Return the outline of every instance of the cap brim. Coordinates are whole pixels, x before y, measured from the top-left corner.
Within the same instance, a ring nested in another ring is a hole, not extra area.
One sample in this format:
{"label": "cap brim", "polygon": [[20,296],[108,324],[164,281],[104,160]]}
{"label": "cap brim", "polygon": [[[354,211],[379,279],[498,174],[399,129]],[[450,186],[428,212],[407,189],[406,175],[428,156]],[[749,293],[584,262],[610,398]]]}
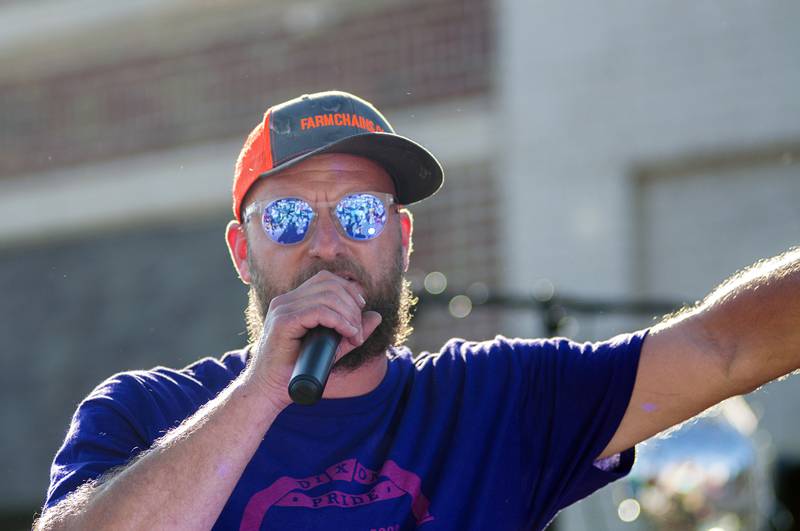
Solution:
{"label": "cap brim", "polygon": [[443,170],[437,159],[426,149],[410,139],[391,133],[363,133],[341,139],[277,165],[269,171],[259,175],[259,180],[296,164],[313,156],[326,153],[344,153],[368,158],[383,166],[394,182],[398,204],[409,205],[433,195],[443,184]]}

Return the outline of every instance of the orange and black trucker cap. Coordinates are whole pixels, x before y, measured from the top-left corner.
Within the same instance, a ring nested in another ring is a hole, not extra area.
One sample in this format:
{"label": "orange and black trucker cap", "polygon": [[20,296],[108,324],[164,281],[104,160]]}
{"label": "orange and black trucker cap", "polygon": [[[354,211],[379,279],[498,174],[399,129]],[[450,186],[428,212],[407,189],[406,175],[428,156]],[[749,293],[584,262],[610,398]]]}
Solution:
{"label": "orange and black trucker cap", "polygon": [[233,212],[238,221],[242,221],[242,204],[249,189],[257,181],[314,155],[325,153],[344,153],[366,157],[380,164],[393,179],[398,203],[404,205],[415,203],[434,194],[443,184],[443,171],[439,162],[427,149],[407,138],[396,134],[384,116],[370,103],[349,93],[337,91],[328,91],[302,96],[269,108],[263,119],[248,136],[236,163],[233,187]]}

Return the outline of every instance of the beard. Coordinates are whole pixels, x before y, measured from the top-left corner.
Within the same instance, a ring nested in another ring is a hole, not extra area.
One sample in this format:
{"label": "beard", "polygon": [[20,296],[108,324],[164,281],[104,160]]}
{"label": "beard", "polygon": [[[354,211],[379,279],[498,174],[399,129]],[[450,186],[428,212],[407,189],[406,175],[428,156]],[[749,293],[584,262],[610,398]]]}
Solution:
{"label": "beard", "polygon": [[383,279],[375,280],[360,265],[345,258],[340,258],[330,261],[318,260],[307,268],[298,272],[288,289],[279,287],[251,258],[253,254],[248,247],[248,263],[251,274],[251,281],[245,315],[249,341],[254,344],[260,340],[267,311],[271,300],[278,295],[296,288],[320,271],[327,270],[333,273],[349,272],[364,289],[366,303],[362,311],[372,310],[380,314],[383,319],[366,341],[335,362],[331,373],[344,373],[354,371],[373,359],[386,355],[388,347],[402,345],[412,332],[411,319],[411,311],[417,301],[410,289],[410,283],[403,277],[403,262],[402,251],[400,247]]}

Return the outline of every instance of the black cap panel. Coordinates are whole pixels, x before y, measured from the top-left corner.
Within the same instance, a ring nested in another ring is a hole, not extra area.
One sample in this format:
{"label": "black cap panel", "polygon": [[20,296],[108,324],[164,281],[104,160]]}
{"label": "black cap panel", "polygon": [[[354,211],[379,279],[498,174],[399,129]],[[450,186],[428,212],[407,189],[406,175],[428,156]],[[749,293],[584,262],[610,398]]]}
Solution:
{"label": "black cap panel", "polygon": [[269,118],[270,142],[273,160],[276,166],[288,160],[351,136],[358,135],[368,132],[393,132],[385,118],[370,105],[348,94],[334,92],[312,95],[305,95],[273,108]]}

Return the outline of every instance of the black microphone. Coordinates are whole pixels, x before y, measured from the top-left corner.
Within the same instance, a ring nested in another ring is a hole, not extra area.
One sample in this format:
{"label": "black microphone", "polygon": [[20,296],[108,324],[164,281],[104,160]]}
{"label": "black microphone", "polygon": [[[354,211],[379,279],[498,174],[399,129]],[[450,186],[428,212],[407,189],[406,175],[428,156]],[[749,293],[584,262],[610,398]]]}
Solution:
{"label": "black microphone", "polygon": [[326,327],[319,326],[308,331],[301,343],[300,353],[295,365],[288,387],[289,396],[295,403],[303,405],[313,405],[321,398],[332,367],[336,350],[341,339],[341,335],[334,330]]}

